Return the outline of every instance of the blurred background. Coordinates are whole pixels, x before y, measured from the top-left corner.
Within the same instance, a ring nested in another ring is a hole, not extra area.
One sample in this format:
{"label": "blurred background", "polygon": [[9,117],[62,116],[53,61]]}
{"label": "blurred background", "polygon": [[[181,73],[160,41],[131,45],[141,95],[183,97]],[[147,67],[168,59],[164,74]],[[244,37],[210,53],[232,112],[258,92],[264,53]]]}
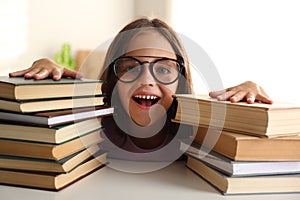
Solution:
{"label": "blurred background", "polygon": [[[140,16],[158,17],[169,23],[179,33],[191,39],[203,48],[215,65],[222,79],[225,88],[248,80],[252,80],[263,86],[273,99],[282,101],[299,102],[300,96],[298,90],[300,83],[298,68],[300,68],[300,2],[296,0],[254,0],[250,1],[242,0],[150,0],[52,0],[0,0],[0,75],[6,75],[10,72],[30,67],[35,60],[45,57],[54,59],[57,52],[61,51],[62,44],[66,43],[70,44],[72,56],[77,60],[78,69],[85,57],[100,45],[109,40],[125,25]],[[194,72],[194,82],[196,93],[207,93],[207,89],[200,76]]]}

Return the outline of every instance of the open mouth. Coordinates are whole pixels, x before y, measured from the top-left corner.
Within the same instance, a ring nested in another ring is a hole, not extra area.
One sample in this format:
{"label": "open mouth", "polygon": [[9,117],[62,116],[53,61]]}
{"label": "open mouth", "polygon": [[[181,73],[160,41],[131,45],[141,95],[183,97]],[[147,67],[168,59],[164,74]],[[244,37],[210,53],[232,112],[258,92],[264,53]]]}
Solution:
{"label": "open mouth", "polygon": [[152,106],[157,103],[160,99],[160,97],[153,95],[135,95],[133,98],[134,101],[140,105],[145,107],[149,107]]}

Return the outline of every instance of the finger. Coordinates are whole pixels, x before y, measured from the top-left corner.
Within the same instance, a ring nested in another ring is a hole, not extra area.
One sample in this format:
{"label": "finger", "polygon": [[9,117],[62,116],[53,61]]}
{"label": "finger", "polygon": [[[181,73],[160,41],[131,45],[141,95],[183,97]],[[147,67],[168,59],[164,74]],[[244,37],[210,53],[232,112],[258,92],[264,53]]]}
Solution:
{"label": "finger", "polygon": [[246,100],[248,104],[253,104],[255,102],[255,98],[256,99],[254,94],[249,92],[246,96]]}
{"label": "finger", "polygon": [[28,72],[24,74],[24,77],[30,79],[28,78],[33,78],[34,75],[40,72],[40,68],[29,68]]}
{"label": "finger", "polygon": [[256,97],[256,100],[263,102],[261,103],[273,104],[273,100],[270,98],[264,95],[260,94],[259,93]]}
{"label": "finger", "polygon": [[14,72],[9,73],[9,76],[12,77],[22,76],[28,72],[30,70],[28,69],[24,69],[26,70],[22,70]]}
{"label": "finger", "polygon": [[243,100],[245,97],[247,93],[245,91],[241,90],[237,92],[236,92],[230,97],[230,101],[233,103],[235,103]]}
{"label": "finger", "polygon": [[213,98],[217,98],[217,96],[219,96],[225,93],[227,91],[225,90],[218,90],[220,91],[215,91],[209,92],[209,96]]}
{"label": "finger", "polygon": [[33,75],[33,77],[35,80],[39,80],[47,78],[49,75],[50,74],[48,70],[44,69],[41,69],[41,70]]}
{"label": "finger", "polygon": [[62,71],[57,69],[55,69],[52,71],[53,79],[53,80],[57,81],[61,79],[62,75]]}
{"label": "finger", "polygon": [[231,98],[232,98],[233,95],[237,93],[237,89],[235,88],[231,88],[229,89],[225,89],[228,90],[224,93],[218,96],[217,97],[218,100],[223,101],[227,100]]}

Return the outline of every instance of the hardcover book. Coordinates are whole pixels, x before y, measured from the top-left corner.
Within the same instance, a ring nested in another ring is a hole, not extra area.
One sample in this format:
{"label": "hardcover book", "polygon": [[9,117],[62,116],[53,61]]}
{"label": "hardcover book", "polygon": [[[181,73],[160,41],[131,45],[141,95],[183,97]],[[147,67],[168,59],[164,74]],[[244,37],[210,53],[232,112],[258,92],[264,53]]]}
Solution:
{"label": "hardcover book", "polygon": [[75,153],[95,144],[102,142],[103,139],[100,134],[100,128],[94,131],[86,134],[80,137],[78,137],[60,144],[54,144],[34,142],[22,141],[17,140],[1,139],[0,142],[0,154],[5,155],[25,157],[36,158],[55,160],[60,160]]}
{"label": "hardcover book", "polygon": [[9,112],[0,110],[0,120],[10,122],[22,124],[40,126],[49,127],[53,127],[64,124],[74,122],[85,120],[92,118],[105,116],[110,115],[114,112],[114,108],[105,106],[98,106],[96,107],[92,107],[72,109],[68,109],[49,111],[40,112],[32,113],[23,113]]}
{"label": "hardcover book", "polygon": [[64,109],[80,108],[89,107],[94,107],[104,105],[104,104],[103,100],[104,96],[96,96],[92,97],[85,97],[63,98],[49,99],[27,100],[17,101],[2,99],[0,99],[0,110],[2,110],[14,112],[26,113],[33,112],[50,111]]}
{"label": "hardcover book", "polygon": [[88,133],[96,130],[101,128],[101,118],[93,118],[75,123],[74,123],[53,127],[52,128],[35,126],[27,125],[16,124],[0,122],[0,139],[16,140],[21,141],[38,142],[42,143],[57,144],[61,144],[68,141],[82,136]]}
{"label": "hardcover book", "polygon": [[226,131],[222,131],[215,129],[210,129],[203,127],[199,127],[196,136],[194,137],[194,141],[207,147],[211,147],[213,145],[213,150],[233,160],[240,161],[300,161],[300,136],[297,135],[293,136],[280,137],[272,138],[264,138],[248,135]]}
{"label": "hardcover book", "polygon": [[19,186],[23,187],[36,188],[46,190],[50,190],[57,191],[62,189],[66,187],[97,170],[104,166],[106,162],[106,154],[102,154],[97,157],[89,159],[85,162],[79,165],[68,173],[51,173],[35,172],[31,172],[19,170],[8,170],[0,169],[0,184]]}
{"label": "hardcover book", "polygon": [[210,151],[197,143],[188,141],[189,142],[181,141],[180,149],[185,151],[186,155],[190,156],[202,161],[209,166],[216,169],[220,171],[228,176],[253,176],[264,175],[293,174],[300,173],[300,160],[294,161],[235,161],[224,156],[214,151]]}
{"label": "hardcover book", "polygon": [[0,76],[0,98],[8,99],[13,100],[27,100],[34,99],[57,98],[67,97],[86,96],[97,96],[102,94],[101,88],[103,81],[99,80],[88,79],[82,78],[80,79],[62,78],[58,81],[54,81],[54,80],[50,78],[41,80],[27,79],[23,77],[16,77]]}
{"label": "hardcover book", "polygon": [[197,159],[189,156],[187,162],[186,166],[211,184],[216,188],[223,194],[249,194],[284,193],[291,193],[300,192],[300,174],[275,175],[262,176],[242,177],[230,177],[224,174],[219,171],[212,168]]}
{"label": "hardcover book", "polygon": [[98,144],[92,146],[75,153],[60,160],[53,160],[33,158],[14,156],[10,156],[0,155],[0,169],[13,170],[19,170],[31,172],[37,172],[60,173],[67,173],[69,172],[82,163],[86,161],[92,157],[96,154],[101,151]]}
{"label": "hardcover book", "polygon": [[222,129],[236,132],[240,132],[253,135],[253,134],[266,137],[274,137],[278,136],[298,134],[300,129],[300,104],[285,103],[279,102],[275,102],[272,104],[267,104],[259,103],[249,104],[245,102],[232,103],[229,101],[219,101],[211,98],[205,95],[178,94],[174,95],[178,102],[178,107],[175,119],[173,120],[176,122],[202,126],[220,127]]}

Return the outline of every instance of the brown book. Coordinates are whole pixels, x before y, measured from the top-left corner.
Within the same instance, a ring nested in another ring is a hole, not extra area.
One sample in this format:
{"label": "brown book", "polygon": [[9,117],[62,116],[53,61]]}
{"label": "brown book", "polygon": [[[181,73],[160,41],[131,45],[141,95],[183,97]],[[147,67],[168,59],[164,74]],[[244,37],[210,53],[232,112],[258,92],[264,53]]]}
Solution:
{"label": "brown book", "polygon": [[218,101],[205,95],[190,95],[178,94],[173,97],[177,99],[179,105],[174,122],[186,123],[194,125],[218,127],[235,132],[242,132],[248,134],[270,137],[286,135],[297,134],[300,132],[300,105],[296,104],[276,102],[272,104],[265,104],[261,103],[247,104],[246,102],[230,103],[230,101]]}
{"label": "brown book", "polygon": [[0,111],[0,120],[10,122],[29,125],[41,126],[48,127],[52,127],[72,122],[75,122],[102,116],[111,115],[114,111],[114,107],[102,106],[98,106],[96,107],[91,107],[71,109],[48,111],[33,113],[18,113],[14,112]]}
{"label": "brown book", "polygon": [[98,157],[90,159],[78,166],[70,172],[66,173],[56,174],[58,173],[52,173],[32,172],[16,170],[0,170],[0,184],[19,186],[26,187],[57,191],[62,189],[86,176],[100,168],[104,166],[106,162],[105,154],[103,154]]}
{"label": "brown book", "polygon": [[41,80],[26,79],[23,77],[16,77],[0,76],[0,98],[15,100],[45,99],[46,98],[55,98],[83,96],[96,96],[102,94],[101,88],[103,81],[99,80],[87,79],[80,79],[62,78],[58,81],[55,81],[50,78]]}
{"label": "brown book", "polygon": [[207,147],[213,147],[212,149],[217,152],[231,159],[238,161],[283,161],[300,160],[300,136],[291,136],[271,138],[264,138],[248,135],[242,134],[226,131],[221,131],[214,129],[210,128],[210,129],[203,127],[199,127],[197,133],[194,138],[194,141]]}
{"label": "brown book", "polygon": [[58,126],[50,128],[46,127],[32,126],[17,124],[8,123],[0,122],[0,139],[5,139],[25,141],[36,142],[48,143],[53,144],[61,144],[65,142],[81,136],[98,129],[101,127],[101,118],[94,118],[86,120],[75,123]]}
{"label": "brown book", "polygon": [[104,105],[103,98],[105,97],[101,96],[94,96],[92,97],[84,97],[52,99],[25,100],[20,101],[18,100],[12,100],[0,99],[0,110],[3,110],[15,112],[23,112],[21,113],[36,112],[47,111],[64,109],[79,108],[88,107],[92,107]]}
{"label": "brown book", "polygon": [[31,171],[42,172],[61,173],[65,173],[69,172],[79,165],[92,157],[97,153],[100,152],[100,148],[99,148],[98,144],[92,146],[75,153],[60,160],[53,160],[33,158],[14,156],[10,156],[0,155],[0,169],[16,170]]}
{"label": "brown book", "polygon": [[291,193],[300,192],[300,174],[286,175],[259,176],[245,177],[231,177],[227,176],[220,172],[210,167],[199,160],[189,156],[187,162],[186,166],[211,184],[224,194],[248,194],[271,193]]}
{"label": "brown book", "polygon": [[37,158],[55,160],[59,160],[90,146],[101,142],[103,139],[100,134],[100,129],[97,130],[82,136],[60,144],[52,144],[33,142],[22,141],[14,140],[10,140],[4,139],[0,140],[0,154],[6,155]]}

